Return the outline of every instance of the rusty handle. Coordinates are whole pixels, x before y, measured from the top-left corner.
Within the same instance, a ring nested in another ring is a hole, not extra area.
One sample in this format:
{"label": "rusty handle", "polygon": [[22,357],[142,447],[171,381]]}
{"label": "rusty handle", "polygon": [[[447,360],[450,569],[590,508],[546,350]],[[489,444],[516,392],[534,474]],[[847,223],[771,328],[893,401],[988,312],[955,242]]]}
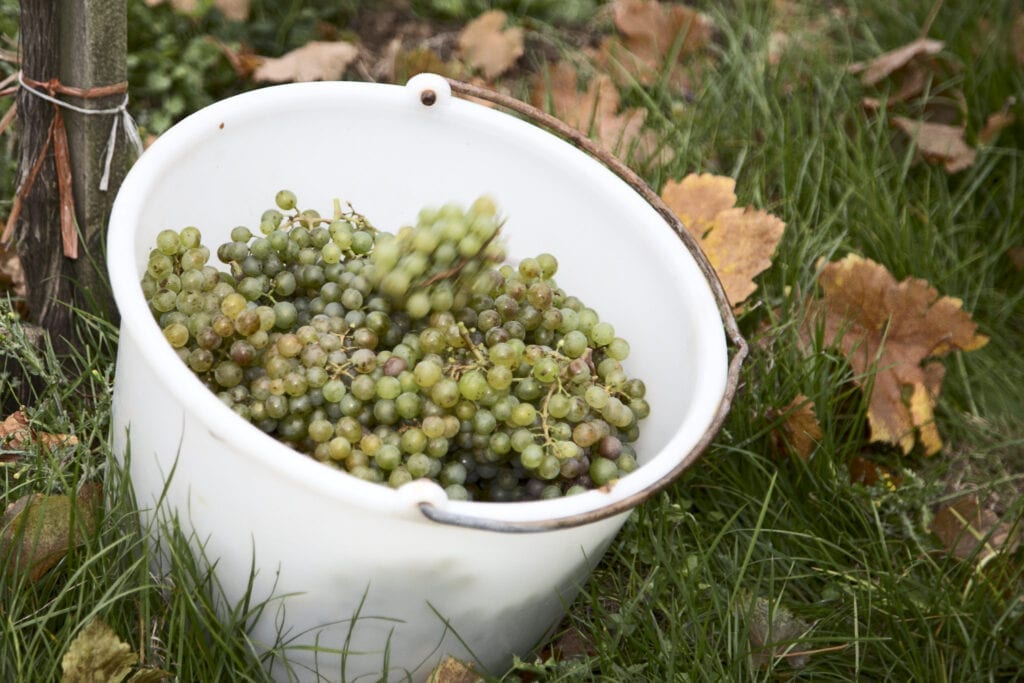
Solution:
{"label": "rusty handle", "polygon": [[[496,521],[452,512],[425,502],[419,504],[420,511],[432,521],[455,526],[508,533],[540,532],[572,527],[601,520],[632,509],[665,488],[696,460],[719,432],[731,406],[738,385],[740,369],[749,352],[748,344],[741,334],[721,282],[698,242],[661,198],[631,169],[608,151],[595,143],[583,133],[530,104],[499,92],[453,79],[447,79],[453,94],[482,99],[519,114],[584,151],[608,168],[646,200],[665,220],[693,257],[711,289],[726,333],[735,347],[729,364],[726,388],[709,427],[698,442],[672,470],[652,485],[628,497],[596,510],[560,518],[527,522]],[[426,107],[434,103],[431,92],[425,90],[420,99]]]}

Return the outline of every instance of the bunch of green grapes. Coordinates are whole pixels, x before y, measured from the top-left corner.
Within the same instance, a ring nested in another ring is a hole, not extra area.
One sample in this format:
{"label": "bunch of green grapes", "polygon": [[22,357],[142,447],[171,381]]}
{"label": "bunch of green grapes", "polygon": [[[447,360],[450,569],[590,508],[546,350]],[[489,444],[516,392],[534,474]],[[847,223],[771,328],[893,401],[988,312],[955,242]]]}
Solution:
{"label": "bunch of green grapes", "polygon": [[164,334],[185,364],[237,414],[295,449],[359,478],[396,487],[424,476],[440,484],[453,499],[499,501],[536,500],[572,494],[609,483],[635,469],[639,424],[649,413],[643,380],[629,377],[622,366],[630,347],[597,312],[556,285],[557,259],[547,252],[512,265],[503,261],[498,212],[492,200],[482,197],[467,208],[454,204],[421,210],[416,224],[391,233],[376,229],[362,216],[335,203],[333,216],[298,210],[294,193],[281,191],[273,208],[262,213],[258,234],[237,226],[215,253],[226,268],[216,269],[196,227],[160,232],[141,281],[145,296]]}

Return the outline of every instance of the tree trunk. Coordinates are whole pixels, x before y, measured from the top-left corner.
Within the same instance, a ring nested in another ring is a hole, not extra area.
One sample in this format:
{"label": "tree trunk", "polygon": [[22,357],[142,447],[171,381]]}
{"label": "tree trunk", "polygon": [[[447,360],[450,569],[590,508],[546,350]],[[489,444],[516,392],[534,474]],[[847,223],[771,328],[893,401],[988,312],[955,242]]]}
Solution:
{"label": "tree trunk", "polygon": [[[29,191],[22,198],[21,212],[14,233],[18,255],[24,270],[27,288],[26,305],[33,320],[50,333],[55,349],[63,350],[72,338],[71,283],[68,278],[61,236],[57,177],[53,150],[50,146]],[[22,0],[20,19],[22,54],[22,71],[26,77],[45,82],[59,75],[59,58],[57,50],[59,33],[57,4],[49,0]],[[18,178],[19,188],[25,181],[47,143],[55,106],[25,89],[20,89],[17,98],[20,152]]]}
{"label": "tree trunk", "polygon": [[[77,310],[116,322],[116,312],[106,276],[105,235],[111,204],[126,171],[129,148],[119,117],[112,114],[90,115],[62,107],[58,111],[65,128],[70,172],[61,178],[55,159],[52,125],[56,110],[54,105],[25,88],[19,91],[17,103],[20,141],[19,188],[39,166],[30,188],[21,198],[21,211],[14,231],[18,255],[24,268],[27,290],[26,303],[31,319],[48,332],[58,353],[74,342]],[[22,70],[27,79],[45,83],[57,78],[61,86],[84,90],[124,83],[126,72],[126,0],[21,0]],[[65,255],[65,238],[61,231],[60,187],[63,179],[68,198],[72,193],[77,237],[77,259]],[[57,98],[83,109],[114,109],[123,103],[124,94],[80,98],[57,92]],[[100,187],[106,166],[111,130],[116,123],[115,143],[105,190]],[[40,150],[47,150],[39,165]]]}

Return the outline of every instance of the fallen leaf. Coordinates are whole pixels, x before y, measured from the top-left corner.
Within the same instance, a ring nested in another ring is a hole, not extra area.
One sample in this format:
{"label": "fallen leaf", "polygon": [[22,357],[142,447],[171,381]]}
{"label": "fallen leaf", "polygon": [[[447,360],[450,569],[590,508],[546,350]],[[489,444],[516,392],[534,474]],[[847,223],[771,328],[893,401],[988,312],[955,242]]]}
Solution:
{"label": "fallen leaf", "polygon": [[668,181],[662,191],[661,196],[693,236],[698,239],[707,257],[721,281],[731,305],[735,306],[747,299],[758,288],[752,279],[771,265],[771,258],[784,232],[785,223],[773,215],[760,210],[735,208],[735,182],[730,178],[706,174],[700,175],[690,174],[678,182]]}
{"label": "fallen leaf", "polygon": [[988,144],[994,141],[1002,130],[1013,124],[1016,120],[1014,114],[1008,111],[999,111],[993,113],[987,117],[985,125],[978,133],[978,142],[982,144]]}
{"label": "fallen leaf", "polygon": [[732,177],[703,174],[689,174],[679,182],[667,181],[660,196],[676,214],[690,232],[699,238],[703,238],[716,216],[721,212],[735,207],[737,199],[735,192],[735,181]]}
{"label": "fallen leaf", "polygon": [[358,47],[343,41],[313,41],[305,45],[289,52],[279,58],[264,58],[253,74],[253,79],[258,82],[300,82],[341,79],[349,65],[359,56]]}
{"label": "fallen leaf", "polygon": [[1008,249],[1008,254],[1012,263],[1016,270],[1024,270],[1024,246],[1020,247],[1015,247]]}
{"label": "fallen leaf", "polygon": [[62,675],[62,683],[113,683],[122,681],[129,673],[138,661],[138,657],[127,643],[123,642],[107,624],[97,617],[92,619],[78,634],[72,642],[61,660]]}
{"label": "fallen leaf", "polygon": [[972,165],[976,157],[976,150],[967,145],[964,139],[964,127],[913,120],[899,116],[891,118],[891,123],[905,133],[917,147],[919,153],[927,160],[934,163],[941,162],[948,173],[956,173]]}
{"label": "fallen leaf", "polygon": [[224,18],[230,21],[241,22],[248,20],[250,13],[250,0],[214,0],[214,6],[220,11]]}
{"label": "fallen leaf", "polygon": [[898,472],[894,472],[888,467],[864,457],[856,456],[849,461],[848,468],[850,482],[867,486],[874,486],[880,483],[890,490],[896,490],[902,483],[902,477]]}
{"label": "fallen leaf", "polygon": [[[5,245],[0,244],[0,288],[8,289],[16,297],[24,297],[26,293],[26,284],[24,271],[13,244]],[[6,224],[6,220],[2,220],[0,224]]]}
{"label": "fallen leaf", "polygon": [[1019,530],[1014,530],[1010,524],[1001,521],[997,515],[990,510],[982,508],[976,496],[967,496],[943,507],[936,512],[931,524],[931,530],[939,539],[950,554],[961,559],[967,559],[973,556],[979,561],[983,561],[1000,552],[1012,552],[1020,545],[1021,539]]}
{"label": "fallen leaf", "polygon": [[[181,13],[190,14],[194,13],[199,5],[199,0],[169,0],[171,7],[176,11]],[[145,0],[145,4],[150,7],[159,6],[169,1],[167,0]]]}
{"label": "fallen leaf", "polygon": [[29,421],[23,410],[18,410],[7,417],[0,425],[0,445],[5,450],[19,451],[28,449],[34,442],[48,448],[77,445],[78,441],[77,436],[64,434],[56,434],[34,430],[30,426]]}
{"label": "fallen leaf", "polygon": [[938,296],[938,292],[924,280],[909,277],[899,283],[880,263],[852,254],[841,260],[824,265],[818,279],[823,292],[817,316],[811,316],[810,325],[823,324],[825,342],[839,345],[862,386],[870,386],[868,417],[872,441],[897,444],[908,454],[919,441],[927,455],[937,454],[942,444],[934,419],[934,410],[945,370],[938,360],[955,350],[968,351],[983,347],[989,339],[977,333],[977,327],[958,299]]}
{"label": "fallen leaf", "polygon": [[236,49],[213,36],[207,35],[205,39],[220,50],[227,60],[238,77],[246,79],[252,77],[257,68],[263,63],[264,59],[253,52],[248,46],[244,45]]}
{"label": "fallen leaf", "polygon": [[524,32],[520,27],[504,28],[507,18],[506,14],[500,10],[490,10],[468,23],[458,37],[458,45],[461,56],[472,67],[480,70],[487,80],[492,80],[509,70],[524,53]]}
{"label": "fallen leaf", "polygon": [[121,640],[113,629],[98,617],[94,617],[79,631],[61,660],[62,683],[158,683],[172,676],[169,672],[153,667],[137,667],[138,655],[133,652],[129,644]]}
{"label": "fallen leaf", "polygon": [[690,85],[686,76],[678,66],[682,61],[698,52],[709,43],[713,30],[713,24],[710,19],[692,8],[677,4],[663,4],[655,0],[616,0],[612,7],[615,25],[620,34],[603,40],[597,58],[601,66],[621,79],[635,78],[644,84],[650,84],[664,78],[676,88],[689,89]]}
{"label": "fallen leaf", "polygon": [[1013,46],[1014,53],[1018,65],[1024,66],[1024,11],[1018,9],[1017,14],[1013,22],[1011,30],[1011,39]]}
{"label": "fallen leaf", "polygon": [[801,394],[797,396],[784,408],[780,411],[783,416],[783,420],[779,428],[773,431],[772,440],[776,446],[774,450],[780,453],[787,450],[803,459],[808,459],[822,437],[822,430],[815,413],[813,402],[807,397]]}
{"label": "fallen leaf", "polygon": [[812,626],[793,615],[791,611],[762,597],[756,597],[751,604],[740,604],[740,609],[746,610],[744,616],[749,617],[748,634],[752,662],[756,668],[766,666],[779,658],[784,658],[794,668],[805,667],[809,659],[809,646],[798,641],[810,634]]}
{"label": "fallen leaf", "polygon": [[9,572],[17,571],[24,572],[29,581],[35,582],[62,559],[72,547],[80,543],[94,531],[103,490],[99,484],[90,483],[83,486],[74,498],[61,494],[49,495],[33,494],[20,498],[10,505],[0,520],[0,561]]}
{"label": "fallen leaf", "polygon": [[920,38],[906,45],[883,54],[868,62],[858,62],[850,65],[849,72],[855,74],[861,73],[860,79],[862,84],[866,86],[873,86],[900,69],[905,67],[918,57],[936,55],[943,50],[946,45],[941,41],[924,38]]}
{"label": "fallen leaf", "polygon": [[626,152],[635,147],[634,152],[639,159],[648,160],[672,155],[671,151],[659,146],[652,132],[643,128],[647,111],[639,107],[619,111],[620,97],[616,86],[607,75],[599,74],[592,78],[585,92],[578,91],[578,78],[576,70],[567,62],[560,62],[547,69],[547,77],[541,73],[535,78],[532,93],[534,104],[544,110],[546,100],[550,99],[550,109],[556,117],[585,134],[612,152]]}
{"label": "fallen leaf", "polygon": [[457,659],[451,656],[447,656],[433,670],[427,680],[427,683],[479,683],[484,680],[473,668],[470,664]]}

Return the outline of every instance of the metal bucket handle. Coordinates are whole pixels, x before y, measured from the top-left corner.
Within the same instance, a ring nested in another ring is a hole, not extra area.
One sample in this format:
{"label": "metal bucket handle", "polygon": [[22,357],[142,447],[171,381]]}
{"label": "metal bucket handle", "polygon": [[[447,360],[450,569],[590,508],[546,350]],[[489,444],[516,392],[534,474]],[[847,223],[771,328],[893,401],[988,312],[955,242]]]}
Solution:
{"label": "metal bucket handle", "polygon": [[442,86],[446,84],[455,95],[485,100],[524,116],[532,122],[556,134],[599,161],[644,198],[665,220],[693,257],[711,288],[725,331],[735,347],[729,364],[726,387],[710,425],[701,438],[670,472],[650,486],[612,504],[588,512],[552,519],[533,521],[500,521],[462,514],[438,507],[429,502],[420,502],[418,506],[424,516],[435,522],[454,526],[509,533],[541,532],[573,527],[601,520],[632,509],[664,489],[697,459],[718,433],[729,410],[738,385],[739,372],[749,350],[748,344],[741,334],[721,282],[696,239],[658,195],[632,170],[607,150],[599,146],[583,133],[529,104],[502,93],[461,81],[425,75],[418,80],[425,85],[419,92],[419,102],[426,107],[432,107],[448,93],[440,93],[429,85],[432,81]]}

